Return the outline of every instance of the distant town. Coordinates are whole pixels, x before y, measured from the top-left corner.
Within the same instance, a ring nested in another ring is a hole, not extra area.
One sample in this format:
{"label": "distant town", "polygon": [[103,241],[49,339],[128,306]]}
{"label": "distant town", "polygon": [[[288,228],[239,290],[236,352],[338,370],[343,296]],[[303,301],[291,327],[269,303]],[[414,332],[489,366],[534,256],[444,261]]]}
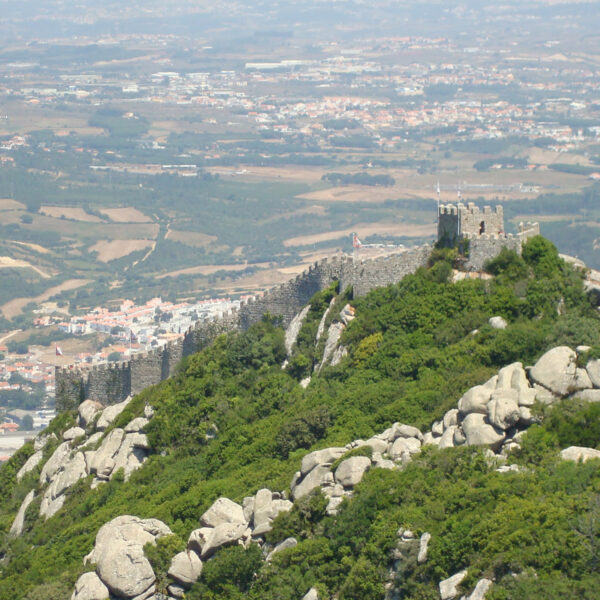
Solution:
{"label": "distant town", "polygon": [[35,318],[35,327],[40,330],[57,325],[59,330],[72,336],[84,336],[91,333],[107,334],[104,340],[105,348],[96,352],[84,351],[66,355],[61,341],[53,344],[54,356],[48,363],[48,353],[43,354],[38,347],[28,348],[25,354],[10,352],[7,345],[0,345],[0,455],[0,462],[9,458],[32,433],[46,427],[55,415],[54,406],[54,369],[57,364],[68,363],[81,367],[123,360],[138,352],[143,352],[179,338],[199,320],[204,320],[238,307],[241,300],[232,301],[228,298],[211,299],[191,304],[185,302],[174,304],[156,297],[143,305],[137,305],[131,300],[124,301],[116,312],[99,306],[83,315],[73,317],[68,321],[59,321],[56,316],[42,315]]}

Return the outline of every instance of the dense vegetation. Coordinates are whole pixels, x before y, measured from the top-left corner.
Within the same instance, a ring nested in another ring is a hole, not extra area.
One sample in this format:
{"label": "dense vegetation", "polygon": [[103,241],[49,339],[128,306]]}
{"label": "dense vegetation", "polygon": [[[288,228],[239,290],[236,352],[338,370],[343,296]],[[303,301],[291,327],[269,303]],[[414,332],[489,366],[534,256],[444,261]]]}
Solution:
{"label": "dense vegetation", "polygon": [[[201,515],[220,494],[237,501],[263,487],[285,490],[306,451],[369,437],[398,420],[424,429],[454,405],[463,392],[509,362],[520,360],[530,365],[546,349],[559,344],[595,344],[600,333],[600,320],[584,293],[581,276],[561,261],[553,245],[537,237],[524,248],[523,257],[505,251],[487,266],[496,278],[449,283],[453,262],[459,259],[453,250],[435,251],[429,268],[351,302],[357,313],[341,338],[350,352],[340,365],[323,369],[304,390],[298,383],[321,358],[313,339],[322,315],[335,297],[329,319],[335,319],[348,298],[330,288],[315,297],[288,368],[281,369],[285,356],[283,331],[270,315],[245,333],[220,337],[212,346],[184,361],[177,376],[138,395],[115,424],[122,427],[148,403],[157,411],[147,430],[155,454],[125,483],[120,476],[92,491],[83,479],[72,490],[63,510],[45,522],[38,520],[39,498],[27,511],[25,533],[16,540],[5,535],[24,496],[37,483],[40,467],[17,484],[14,474],[33,451],[27,444],[0,471],[0,553],[0,598],[43,600],[66,597],[84,568],[82,564],[100,526],[120,514],[160,518],[176,533],[149,553],[163,586],[167,558],[182,548]],[[340,600],[382,599],[386,582],[392,584],[403,598],[438,599],[437,582],[468,566],[467,590],[483,575],[496,578],[490,599],[562,598],[569,593],[592,599],[598,586],[600,478],[597,461],[579,465],[558,461],[558,449],[570,445],[599,446],[598,406],[568,402],[544,411],[542,424],[531,428],[515,460],[525,468],[520,472],[498,473],[481,450],[472,448],[442,450],[427,448],[402,471],[371,470],[336,517],[325,516],[325,499],[318,493],[297,502],[291,513],[278,517],[268,540],[274,543],[294,534],[299,546],[282,552],[265,568],[256,548],[225,547],[205,565],[202,577],[185,598],[293,600],[316,584],[325,599],[337,594]],[[407,559],[388,582],[398,527],[432,533],[428,562],[422,565]],[[492,315],[502,315],[510,324],[505,330],[492,329],[486,322]],[[59,432],[72,424],[74,416],[65,412],[50,427]]]}

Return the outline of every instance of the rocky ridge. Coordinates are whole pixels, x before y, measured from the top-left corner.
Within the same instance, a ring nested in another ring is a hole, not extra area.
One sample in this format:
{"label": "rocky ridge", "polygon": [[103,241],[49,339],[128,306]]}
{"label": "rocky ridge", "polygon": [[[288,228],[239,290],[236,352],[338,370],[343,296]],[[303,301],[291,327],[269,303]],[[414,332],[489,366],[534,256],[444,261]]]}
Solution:
{"label": "rocky ridge", "polygon": [[[30,490],[23,502],[13,523],[10,531],[13,536],[21,535],[23,529],[25,512],[37,495],[41,495],[40,515],[48,519],[58,512],[65,502],[67,491],[81,479],[93,474],[91,486],[94,487],[111,479],[121,468],[126,479],[143,464],[151,447],[143,431],[153,414],[151,407],[146,407],[145,416],[134,419],[123,428],[114,428],[105,434],[105,432],[130,402],[130,398],[120,403],[104,408],[99,403],[88,400],[83,402],[78,408],[78,425],[70,428],[63,433],[62,441],[42,466],[38,484],[38,490]],[[38,436],[34,443],[34,453],[18,472],[17,479],[21,480],[26,474],[32,471],[42,462],[45,448],[50,441],[57,441],[55,434]]]}
{"label": "rocky ridge", "polygon": [[[355,440],[343,447],[324,448],[305,455],[290,485],[291,498],[295,500],[319,488],[328,499],[327,513],[335,514],[343,500],[352,496],[353,490],[370,468],[400,469],[428,443],[443,448],[465,445],[486,447],[499,472],[518,470],[518,466],[506,464],[511,451],[519,447],[522,434],[535,420],[530,408],[537,402],[545,404],[576,398],[591,401],[600,401],[600,359],[589,360],[585,366],[580,366],[589,348],[580,346],[576,350],[563,346],[549,350],[530,368],[516,362],[503,368],[485,383],[469,389],[459,400],[456,408],[450,410],[425,433],[414,427],[399,422],[367,440]],[[271,529],[273,520],[281,512],[289,511],[293,505],[284,493],[263,489],[238,504],[227,498],[219,498],[200,518],[201,527],[191,532],[186,550],[174,556],[168,573],[172,581],[168,588],[169,598],[175,600],[183,597],[186,591],[201,575],[203,564],[221,547],[232,544],[247,546],[253,542],[261,544],[266,561],[277,553],[297,545],[295,538],[288,538],[274,548],[265,543],[264,536]],[[144,561],[131,562],[127,575],[133,580],[130,586],[119,588],[103,574],[105,569],[96,562],[96,579],[86,572],[77,583],[71,600],[94,600],[95,589],[109,589],[115,598],[142,600],[166,597],[154,594],[154,580]],[[402,560],[414,560],[420,564],[426,561],[430,535],[426,532],[417,538],[410,530],[400,529],[390,581]],[[467,574],[462,571],[439,583],[440,600],[451,600],[459,596],[458,587]],[[563,459],[581,461],[600,457],[600,450],[571,447],[560,452]],[[96,537],[96,549],[86,558],[104,561],[112,552],[110,545],[104,545],[105,533]],[[482,578],[468,596],[462,596],[460,600],[482,600],[494,582]],[[127,527],[137,517],[123,516],[104,526],[114,528]],[[144,580],[145,590],[139,593],[135,581]],[[304,597],[319,598],[316,590],[310,589]],[[157,521],[157,531],[168,531],[167,526]],[[387,598],[394,599],[393,590],[389,584]],[[120,539],[127,534],[117,533],[113,537]],[[115,552],[120,553],[123,548],[118,543]],[[97,551],[99,542],[104,551]]]}

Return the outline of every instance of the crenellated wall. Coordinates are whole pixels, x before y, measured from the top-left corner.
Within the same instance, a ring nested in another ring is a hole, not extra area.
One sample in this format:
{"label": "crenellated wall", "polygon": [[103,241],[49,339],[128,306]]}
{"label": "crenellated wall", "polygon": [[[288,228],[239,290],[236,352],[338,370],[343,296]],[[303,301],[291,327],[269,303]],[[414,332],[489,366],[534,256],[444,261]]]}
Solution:
{"label": "crenellated wall", "polygon": [[404,252],[364,261],[349,261],[345,267],[342,280],[345,284],[352,285],[354,298],[366,295],[372,289],[398,282],[407,275],[415,272],[418,268],[426,265],[432,250],[432,246],[424,245]]}
{"label": "crenellated wall", "polygon": [[464,267],[467,271],[479,271],[483,270],[485,263],[498,255],[503,248],[507,248],[521,254],[522,245],[530,238],[540,234],[539,223],[528,222],[527,224],[520,223],[517,234],[513,235],[511,234],[499,236],[494,235],[472,236],[465,236],[469,241],[469,255]]}
{"label": "crenellated wall", "polygon": [[[106,404],[113,404],[171,376],[181,359],[198,351],[210,344],[217,336],[234,331],[245,331],[267,313],[281,317],[285,327],[316,292],[321,291],[337,280],[341,291],[352,285],[354,297],[364,296],[372,289],[398,282],[405,276],[426,265],[432,249],[428,244],[416,248],[364,261],[345,255],[321,260],[293,279],[243,303],[239,308],[205,321],[199,321],[185,333],[184,338],[148,352],[134,355],[130,361],[79,369],[72,367],[56,368],[56,410],[66,410],[74,408],[84,399],[90,398]],[[497,255],[504,246],[520,252],[522,241],[540,232],[537,224],[521,225],[517,236],[486,236],[470,238],[470,255],[466,265],[468,270],[481,270],[485,261]]]}

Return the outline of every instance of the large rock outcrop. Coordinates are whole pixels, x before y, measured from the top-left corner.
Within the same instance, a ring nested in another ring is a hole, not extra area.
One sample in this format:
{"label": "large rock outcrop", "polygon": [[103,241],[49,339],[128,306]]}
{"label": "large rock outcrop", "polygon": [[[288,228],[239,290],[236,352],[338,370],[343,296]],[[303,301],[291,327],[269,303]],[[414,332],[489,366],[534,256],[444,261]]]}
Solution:
{"label": "large rock outcrop", "polygon": [[75,588],[70,600],[106,600],[109,596],[109,590],[95,572],[89,572],[84,574],[76,581]]}
{"label": "large rock outcrop", "polygon": [[570,348],[565,346],[560,346],[550,350],[543,355],[531,369],[530,374],[533,381],[546,388],[556,395],[564,396],[575,390],[576,365],[577,353]]}
{"label": "large rock outcrop", "polygon": [[153,594],[156,577],[148,560],[144,555],[143,546],[148,543],[155,543],[158,538],[172,534],[171,530],[163,523],[156,519],[140,519],[134,516],[124,515],[114,519],[101,527],[96,536],[95,546],[91,553],[83,560],[96,565],[96,574],[113,595],[127,599]]}
{"label": "large rock outcrop", "polygon": [[25,518],[25,514],[27,509],[33,500],[35,496],[35,490],[30,490],[24,499],[19,509],[10,529],[10,535],[17,537],[22,533],[24,525]]}

